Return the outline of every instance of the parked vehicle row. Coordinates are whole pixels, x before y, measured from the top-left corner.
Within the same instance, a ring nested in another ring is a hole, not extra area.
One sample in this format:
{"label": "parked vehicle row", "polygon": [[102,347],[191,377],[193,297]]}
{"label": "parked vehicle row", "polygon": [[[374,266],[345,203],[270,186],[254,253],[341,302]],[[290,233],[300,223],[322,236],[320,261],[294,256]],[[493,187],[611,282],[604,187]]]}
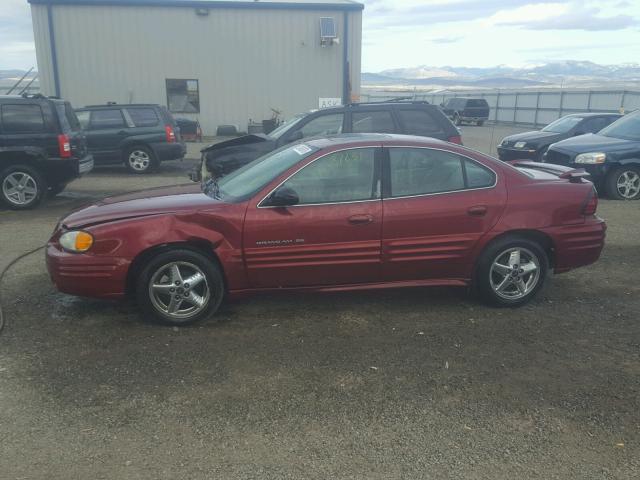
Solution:
{"label": "parked vehicle row", "polygon": [[123,164],[133,173],[147,173],[157,168],[161,161],[184,158],[186,147],[181,139],[179,128],[166,107],[149,104],[118,105],[114,104],[90,106],[74,111],[70,103],[64,100],[37,95],[25,96],[0,96],[0,202],[13,209],[27,209],[35,207],[47,194],[55,195],[63,191],[69,181],[92,170],[95,165]]}
{"label": "parked vehicle row", "polygon": [[527,132],[506,137],[498,147],[499,159],[506,161],[516,159],[527,159],[559,165],[585,169],[599,191],[607,194],[610,198],[624,200],[640,200],[640,111],[625,115],[597,113],[568,115],[557,120],[540,131]]}

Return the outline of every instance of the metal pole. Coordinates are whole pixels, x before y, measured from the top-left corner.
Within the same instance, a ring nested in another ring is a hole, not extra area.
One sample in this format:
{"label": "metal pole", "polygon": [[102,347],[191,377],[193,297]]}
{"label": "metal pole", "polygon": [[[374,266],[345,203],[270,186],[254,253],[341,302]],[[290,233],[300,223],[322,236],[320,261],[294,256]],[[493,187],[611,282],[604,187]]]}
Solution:
{"label": "metal pole", "polygon": [[500,107],[500,90],[498,89],[496,100],[496,107],[495,118],[494,122],[497,123],[498,121],[498,114]]}
{"label": "metal pole", "polygon": [[515,95],[515,100],[513,116],[513,124],[517,123],[516,122],[516,118],[518,106],[518,101],[519,95],[517,91]]}
{"label": "metal pole", "polygon": [[588,94],[588,98],[587,109],[588,112],[591,112],[591,105],[592,95],[592,91],[590,90]]}
{"label": "metal pole", "polygon": [[536,107],[534,115],[534,127],[537,127],[538,123],[538,118],[540,99],[540,93],[538,90],[537,94],[536,103]]}

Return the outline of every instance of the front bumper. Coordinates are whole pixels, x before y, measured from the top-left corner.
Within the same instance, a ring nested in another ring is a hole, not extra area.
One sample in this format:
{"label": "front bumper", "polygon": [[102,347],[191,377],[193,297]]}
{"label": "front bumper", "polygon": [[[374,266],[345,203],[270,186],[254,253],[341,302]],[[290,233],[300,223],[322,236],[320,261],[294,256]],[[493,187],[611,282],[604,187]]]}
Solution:
{"label": "front bumper", "polygon": [[130,260],[117,257],[96,256],[88,253],[83,254],[70,253],[65,251],[54,241],[50,241],[47,246],[46,253],[46,264],[51,280],[59,291],[73,295],[109,299],[117,299],[125,297],[127,273],[130,265]]}
{"label": "front bumper", "polygon": [[497,147],[498,155],[499,159],[503,161],[507,161],[523,159],[528,160],[536,160],[536,150],[532,149],[518,149],[506,147],[499,146]]}
{"label": "front bumper", "polygon": [[554,241],[555,273],[562,273],[578,267],[589,265],[597,261],[604,247],[607,226],[605,222],[597,216],[593,216],[581,224],[557,226],[542,230],[549,235]]}

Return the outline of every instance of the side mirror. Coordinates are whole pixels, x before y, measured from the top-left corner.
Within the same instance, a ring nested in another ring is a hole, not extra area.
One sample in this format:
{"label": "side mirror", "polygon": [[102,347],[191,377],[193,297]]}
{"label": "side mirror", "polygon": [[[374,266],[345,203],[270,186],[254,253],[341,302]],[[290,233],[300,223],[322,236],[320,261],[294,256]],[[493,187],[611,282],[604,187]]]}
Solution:
{"label": "side mirror", "polygon": [[282,207],[291,206],[295,205],[299,203],[299,197],[297,193],[292,189],[288,187],[284,186],[279,188],[269,197],[268,202],[268,206]]}
{"label": "side mirror", "polygon": [[287,137],[287,141],[288,143],[293,142],[300,140],[302,140],[304,137],[302,131],[298,130],[294,132],[289,136]]}

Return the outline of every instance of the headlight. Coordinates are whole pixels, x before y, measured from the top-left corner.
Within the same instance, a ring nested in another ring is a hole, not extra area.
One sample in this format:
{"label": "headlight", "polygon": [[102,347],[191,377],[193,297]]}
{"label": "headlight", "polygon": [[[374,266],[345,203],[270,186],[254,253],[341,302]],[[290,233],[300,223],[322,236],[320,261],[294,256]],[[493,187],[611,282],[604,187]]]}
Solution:
{"label": "headlight", "polygon": [[60,245],[66,250],[71,252],[78,253],[85,252],[91,248],[94,240],[92,235],[84,231],[69,231],[61,235],[59,241]]}
{"label": "headlight", "polygon": [[526,147],[526,142],[522,141],[518,141],[520,142],[516,142],[514,146],[516,148],[521,149]]}
{"label": "headlight", "polygon": [[606,154],[601,152],[593,152],[591,153],[586,153],[580,154],[575,158],[574,162],[582,164],[601,164],[605,162],[606,158]]}

